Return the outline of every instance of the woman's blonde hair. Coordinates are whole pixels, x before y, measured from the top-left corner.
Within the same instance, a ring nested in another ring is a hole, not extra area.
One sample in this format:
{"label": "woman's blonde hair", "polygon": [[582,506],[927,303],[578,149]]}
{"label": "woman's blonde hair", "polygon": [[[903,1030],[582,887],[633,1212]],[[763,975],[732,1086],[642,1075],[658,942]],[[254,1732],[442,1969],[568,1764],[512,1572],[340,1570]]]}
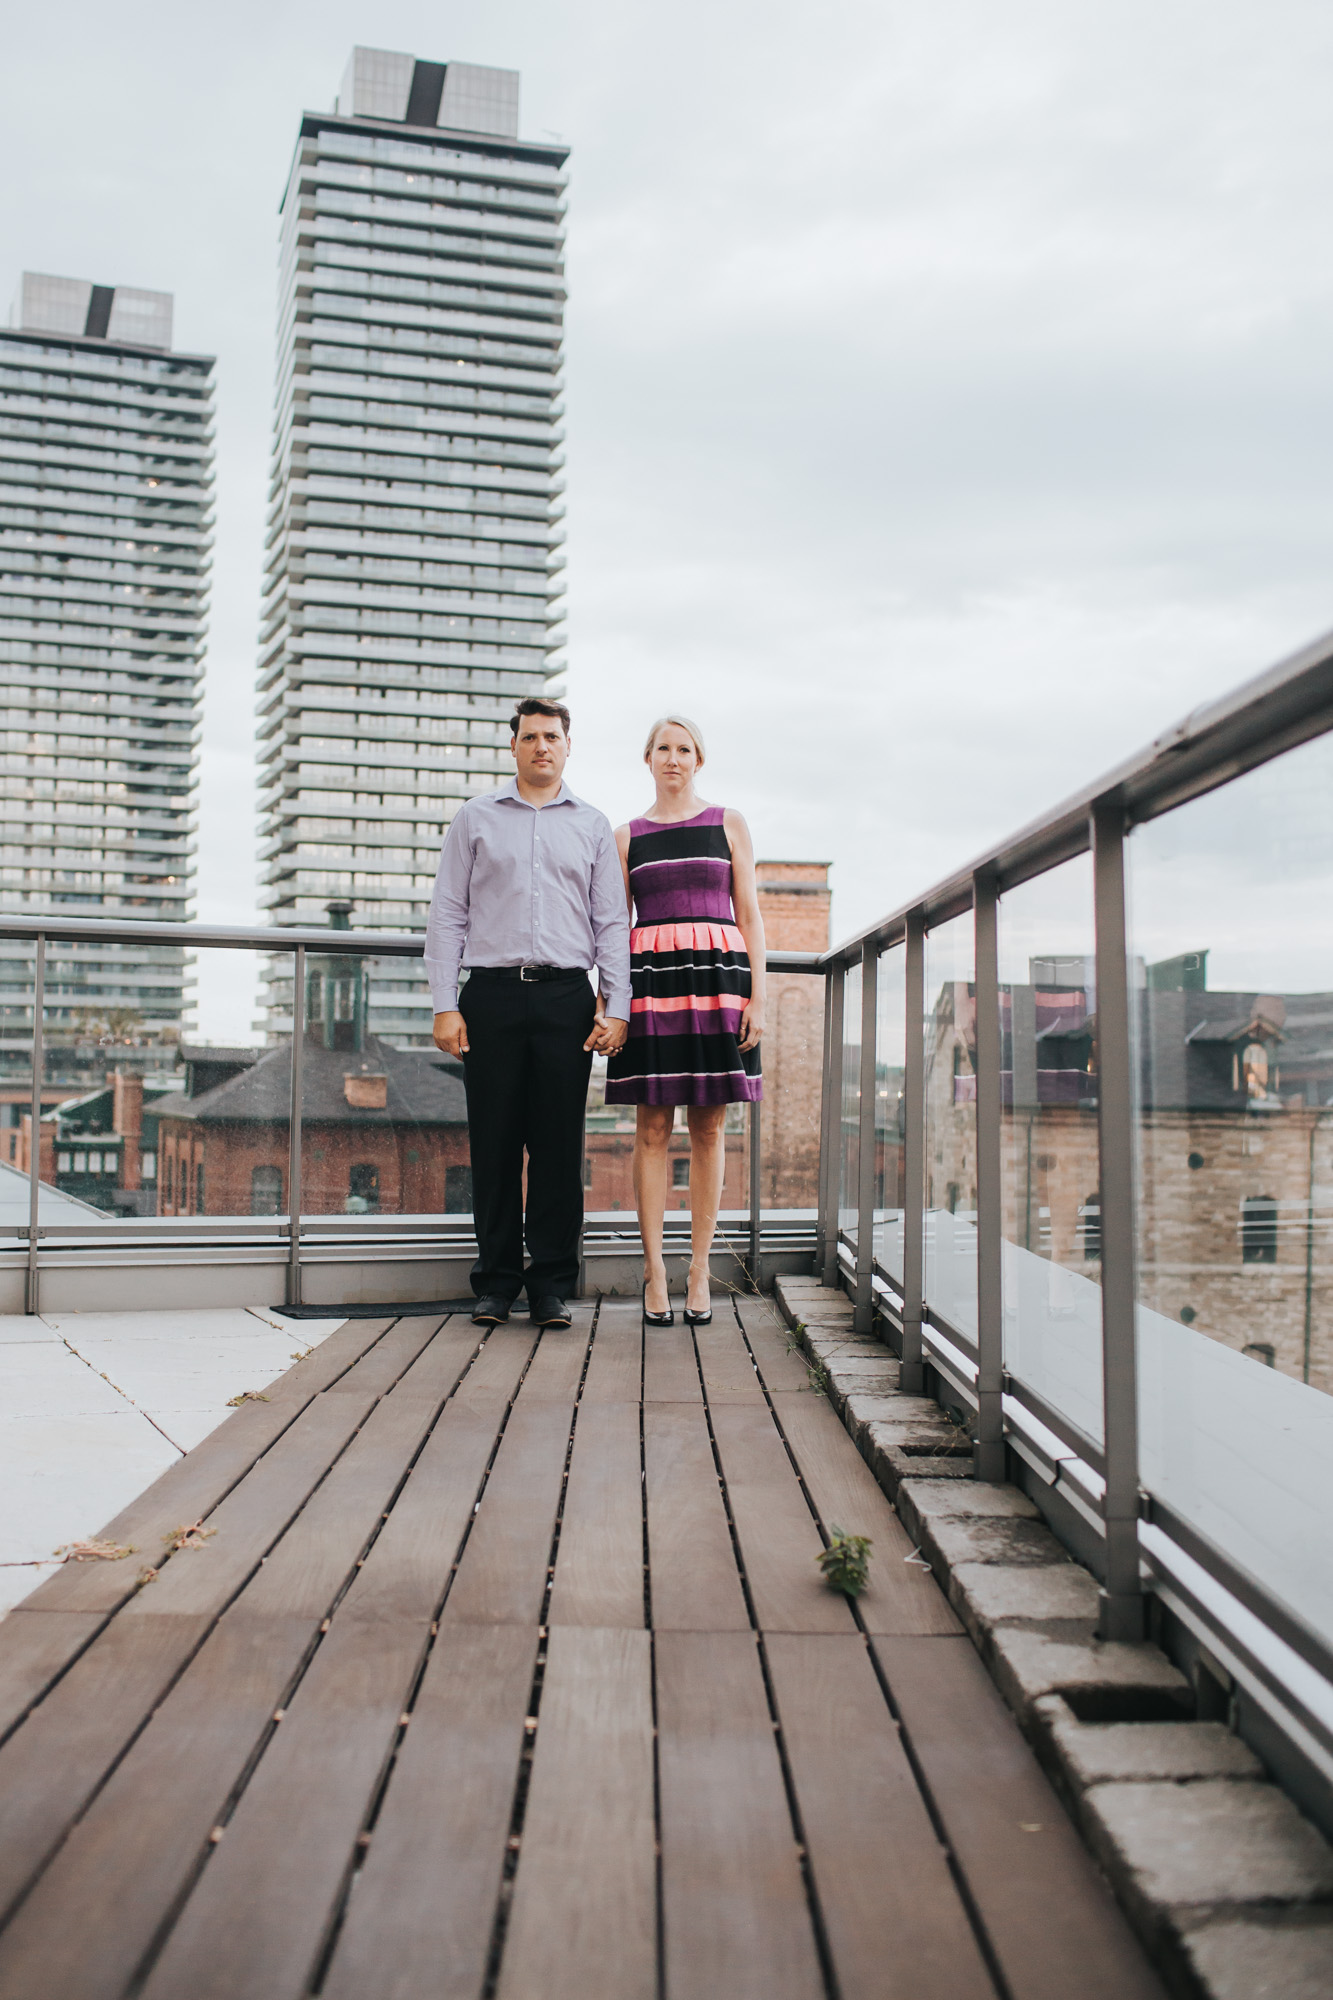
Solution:
{"label": "woman's blonde hair", "polygon": [[656,743],[657,736],[664,727],[675,726],[691,736],[696,753],[698,766],[702,767],[706,761],[704,740],[698,725],[682,715],[668,714],[658,718],[649,730],[644,753],[644,762],[649,761]]}

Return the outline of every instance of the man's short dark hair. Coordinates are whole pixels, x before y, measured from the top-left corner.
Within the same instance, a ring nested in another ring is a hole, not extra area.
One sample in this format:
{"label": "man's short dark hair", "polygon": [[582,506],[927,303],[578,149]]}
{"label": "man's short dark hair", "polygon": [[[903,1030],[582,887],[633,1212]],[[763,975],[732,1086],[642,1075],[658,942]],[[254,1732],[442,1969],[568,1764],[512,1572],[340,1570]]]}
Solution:
{"label": "man's short dark hair", "polygon": [[567,740],[570,735],[570,712],[563,703],[539,697],[530,697],[519,701],[510,722],[511,737],[517,737],[521,718],[532,715],[542,715],[559,718]]}

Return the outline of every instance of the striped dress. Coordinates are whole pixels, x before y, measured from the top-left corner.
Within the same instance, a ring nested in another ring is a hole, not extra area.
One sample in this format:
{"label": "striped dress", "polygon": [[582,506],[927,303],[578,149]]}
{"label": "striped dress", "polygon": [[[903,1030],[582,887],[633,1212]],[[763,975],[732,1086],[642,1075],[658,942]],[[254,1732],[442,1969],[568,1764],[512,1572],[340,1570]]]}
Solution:
{"label": "striped dress", "polygon": [[660,825],[644,818],[632,821],[627,863],[637,922],[631,933],[632,1007],[625,1049],[609,1059],[605,1095],[607,1104],[709,1105],[762,1098],[758,1048],[742,1054],[738,1041],[742,1009],[751,992],[750,962],[733,914],[731,857],[722,807],[709,807],[688,821]]}

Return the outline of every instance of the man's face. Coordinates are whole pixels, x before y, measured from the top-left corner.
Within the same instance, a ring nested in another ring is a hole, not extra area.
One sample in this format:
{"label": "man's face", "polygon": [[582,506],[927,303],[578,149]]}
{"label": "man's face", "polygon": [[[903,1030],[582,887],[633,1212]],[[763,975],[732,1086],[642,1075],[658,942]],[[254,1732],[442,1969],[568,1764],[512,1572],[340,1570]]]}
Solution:
{"label": "man's face", "polygon": [[510,740],[519,779],[537,788],[558,787],[569,752],[569,743],[559,717],[539,714],[521,716],[517,734]]}

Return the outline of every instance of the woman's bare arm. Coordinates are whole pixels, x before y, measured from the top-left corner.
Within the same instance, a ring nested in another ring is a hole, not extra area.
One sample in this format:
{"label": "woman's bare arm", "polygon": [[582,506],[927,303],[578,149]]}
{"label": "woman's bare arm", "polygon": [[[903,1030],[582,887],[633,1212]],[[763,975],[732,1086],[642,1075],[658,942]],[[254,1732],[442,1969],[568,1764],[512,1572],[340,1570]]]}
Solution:
{"label": "woman's bare arm", "polygon": [[727,808],[724,814],[724,827],[732,855],[733,897],[737,925],[744,939],[751,972],[751,995],[743,1011],[740,1040],[741,1050],[756,1048],[764,1030],[766,1005],[766,944],[763,922],[758,901],[752,841],[746,821],[739,812]]}

